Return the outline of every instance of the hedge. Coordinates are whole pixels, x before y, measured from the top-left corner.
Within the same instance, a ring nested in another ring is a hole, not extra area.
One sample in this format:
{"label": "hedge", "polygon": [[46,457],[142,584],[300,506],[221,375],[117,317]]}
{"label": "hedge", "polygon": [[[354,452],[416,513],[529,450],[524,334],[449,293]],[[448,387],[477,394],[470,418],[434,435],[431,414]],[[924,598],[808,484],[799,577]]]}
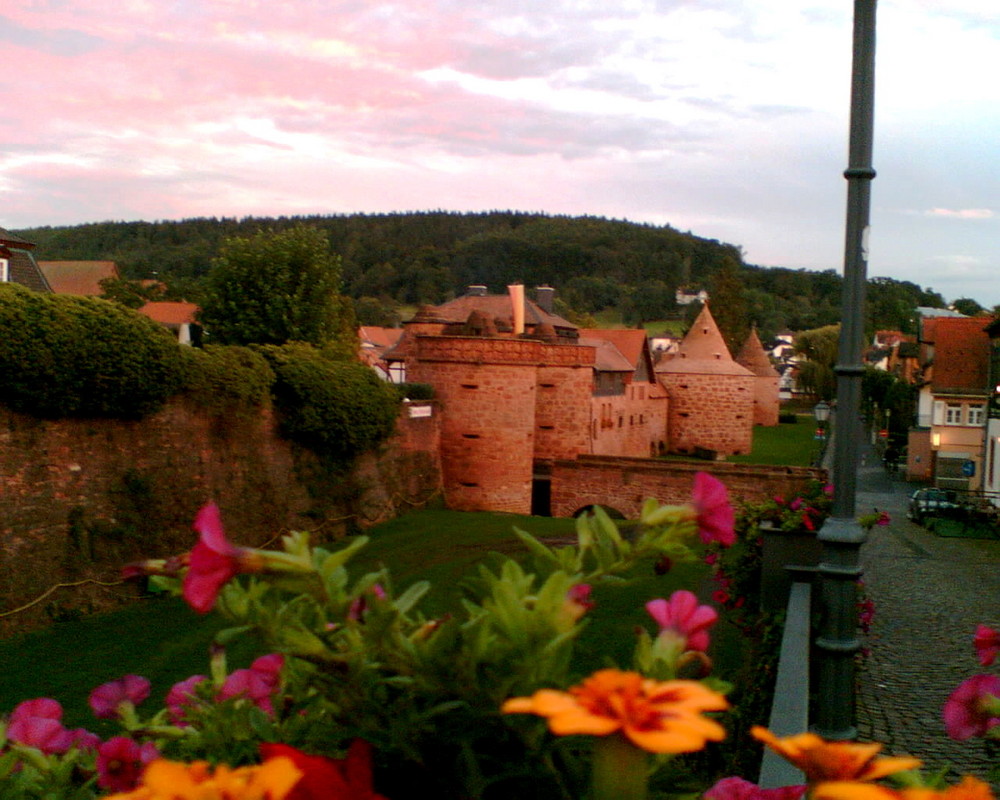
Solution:
{"label": "hedge", "polygon": [[276,373],[276,381],[272,391],[275,406],[279,412],[284,435],[315,452],[346,461],[379,445],[393,433],[400,406],[400,397],[394,386],[379,379],[369,367],[357,362],[332,360],[310,345],[298,343],[259,347]]}
{"label": "hedge", "polygon": [[179,346],[169,332],[150,320],[123,306],[96,298],[41,294],[11,283],[0,285],[0,379],[0,402],[17,411],[48,418],[71,417],[101,417],[140,418],[156,410],[183,385],[185,371]]}

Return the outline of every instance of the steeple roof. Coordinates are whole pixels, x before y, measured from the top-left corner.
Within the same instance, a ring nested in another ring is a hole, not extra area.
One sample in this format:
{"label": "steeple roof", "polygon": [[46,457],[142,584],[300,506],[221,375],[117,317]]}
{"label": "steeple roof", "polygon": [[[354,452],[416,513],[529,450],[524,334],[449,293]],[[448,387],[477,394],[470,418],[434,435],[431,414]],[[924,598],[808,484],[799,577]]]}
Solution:
{"label": "steeple roof", "polygon": [[757,333],[756,328],[752,328],[737,357],[736,362],[749,370],[759,377],[775,378],[779,377],[765,351]]}
{"label": "steeple roof", "polygon": [[677,354],[671,359],[658,367],[657,372],[666,373],[721,374],[730,375],[753,375],[752,371],[734,362],[707,304],[705,304],[691,328],[680,343]]}

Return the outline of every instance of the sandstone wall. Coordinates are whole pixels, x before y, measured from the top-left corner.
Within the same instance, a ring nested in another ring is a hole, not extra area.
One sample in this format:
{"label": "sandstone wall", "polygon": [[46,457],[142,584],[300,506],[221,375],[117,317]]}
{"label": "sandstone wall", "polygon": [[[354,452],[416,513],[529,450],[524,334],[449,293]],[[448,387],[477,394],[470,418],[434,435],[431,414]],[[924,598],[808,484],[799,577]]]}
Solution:
{"label": "sandstone wall", "polygon": [[437,415],[417,418],[401,417],[397,436],[380,453],[360,457],[351,473],[331,472],[313,455],[278,436],[270,412],[215,418],[184,402],[175,402],[159,413],[141,421],[87,420],[46,421],[0,409],[0,636],[42,624],[64,611],[110,607],[128,587],[87,586],[57,591],[27,611],[11,615],[4,613],[31,601],[56,584],[92,580],[115,583],[122,564],[141,558],[166,556],[189,549],[196,539],[189,526],[199,508],[210,499],[219,503],[228,535],[239,544],[260,545],[288,529],[313,530],[318,540],[334,540],[349,530],[401,513],[439,493],[440,475],[437,459]]}
{"label": "sandstone wall", "polygon": [[699,471],[709,472],[726,484],[731,500],[761,501],[776,495],[790,496],[814,479],[826,481],[826,471],[821,469],[731,464],[716,462],[680,462],[608,457],[582,457],[573,461],[555,461],[551,468],[551,510],[554,517],[572,516],[581,509],[594,504],[616,509],[628,518],[637,516],[645,499],[651,497],[663,503],[677,504],[689,502],[695,473]]}
{"label": "sandstone wall", "polygon": [[753,376],[717,374],[684,374],[670,373],[661,376],[670,396],[669,422],[670,452],[681,453],[693,453],[697,447],[712,450],[725,455],[749,453],[752,448],[752,434],[754,407]]}

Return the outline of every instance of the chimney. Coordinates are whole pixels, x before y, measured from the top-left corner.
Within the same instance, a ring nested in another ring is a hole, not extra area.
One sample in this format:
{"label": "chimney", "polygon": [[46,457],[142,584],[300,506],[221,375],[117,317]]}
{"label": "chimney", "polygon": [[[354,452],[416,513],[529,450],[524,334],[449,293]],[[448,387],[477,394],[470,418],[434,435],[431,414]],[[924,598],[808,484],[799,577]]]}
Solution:
{"label": "chimney", "polygon": [[515,336],[523,335],[525,328],[525,301],[524,288],[523,284],[508,285],[508,289],[511,300],[513,313],[513,332]]}
{"label": "chimney", "polygon": [[479,297],[485,297],[487,294],[487,285],[470,285],[467,292],[468,296]]}
{"label": "chimney", "polygon": [[555,289],[549,286],[545,285],[536,287],[536,301],[539,307],[546,312],[550,314],[554,314],[554,299]]}

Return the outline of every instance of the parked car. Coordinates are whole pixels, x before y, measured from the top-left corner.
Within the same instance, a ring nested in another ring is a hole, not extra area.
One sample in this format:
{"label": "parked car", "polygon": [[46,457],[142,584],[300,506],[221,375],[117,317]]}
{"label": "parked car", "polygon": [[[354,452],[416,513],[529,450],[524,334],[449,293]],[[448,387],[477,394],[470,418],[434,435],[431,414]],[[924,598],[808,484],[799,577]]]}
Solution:
{"label": "parked car", "polygon": [[924,488],[914,491],[909,501],[908,518],[920,524],[928,517],[943,516],[953,516],[963,508],[959,501],[956,492],[937,488]]}

